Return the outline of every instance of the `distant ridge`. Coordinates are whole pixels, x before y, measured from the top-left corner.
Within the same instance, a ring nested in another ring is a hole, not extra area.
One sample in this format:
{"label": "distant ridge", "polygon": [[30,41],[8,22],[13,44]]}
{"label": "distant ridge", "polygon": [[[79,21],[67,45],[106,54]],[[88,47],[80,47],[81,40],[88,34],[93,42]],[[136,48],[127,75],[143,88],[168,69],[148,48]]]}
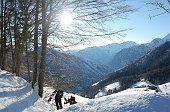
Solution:
{"label": "distant ridge", "polygon": [[[167,42],[165,43],[159,47],[158,47],[150,52],[149,52],[143,56],[139,59],[135,61],[127,66],[117,71],[110,74],[109,75],[105,80],[99,82],[99,83],[92,87],[86,90],[86,95],[89,95],[90,97],[94,97],[94,96],[98,91],[98,90],[103,88],[105,86],[114,82],[115,81],[117,81],[121,83],[121,85],[124,89],[130,87],[136,82],[140,80],[142,78],[144,78],[150,81],[151,83],[156,84],[160,84],[168,82],[170,79],[170,42]],[[90,92],[89,94],[88,91],[94,91],[94,93]]]}

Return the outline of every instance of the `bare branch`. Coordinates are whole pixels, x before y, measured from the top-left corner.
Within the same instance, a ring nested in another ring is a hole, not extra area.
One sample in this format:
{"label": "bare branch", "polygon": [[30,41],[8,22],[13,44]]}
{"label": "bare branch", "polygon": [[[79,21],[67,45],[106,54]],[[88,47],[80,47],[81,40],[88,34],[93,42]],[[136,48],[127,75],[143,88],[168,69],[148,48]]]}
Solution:
{"label": "bare branch", "polygon": [[151,10],[149,11],[156,11],[160,10],[161,11],[162,9],[162,12],[158,12],[158,13],[154,15],[150,15],[150,17],[149,15],[150,19],[158,16],[163,15],[167,13],[170,13],[170,0],[167,0],[167,2],[165,1],[159,1],[155,0],[154,2],[150,2],[145,4],[155,7]]}

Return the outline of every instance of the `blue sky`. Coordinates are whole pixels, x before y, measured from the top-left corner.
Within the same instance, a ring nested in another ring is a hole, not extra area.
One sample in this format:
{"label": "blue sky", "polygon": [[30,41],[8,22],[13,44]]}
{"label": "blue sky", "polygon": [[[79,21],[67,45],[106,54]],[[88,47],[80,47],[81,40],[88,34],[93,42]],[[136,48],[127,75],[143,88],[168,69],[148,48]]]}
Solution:
{"label": "blue sky", "polygon": [[[170,14],[166,14],[155,17],[151,19],[150,19],[149,15],[153,15],[159,13],[159,11],[149,11],[154,8],[153,7],[146,5],[146,0],[130,0],[129,4],[133,7],[138,9],[137,11],[129,15],[127,19],[123,20],[116,21],[116,23],[113,23],[114,28],[133,28],[133,30],[126,32],[126,37],[121,38],[125,41],[134,41],[137,43],[145,43],[149,42],[155,38],[161,38],[165,37],[169,32],[170,34],[170,21],[169,23],[170,18]],[[152,1],[153,0],[148,0],[148,2]]]}
{"label": "blue sky", "polygon": [[[127,0],[129,5],[130,5],[138,10],[133,13],[129,14],[127,17],[127,19],[121,19],[113,21],[113,23],[110,22],[110,21],[105,25],[108,25],[108,28],[110,28],[115,31],[130,28],[132,28],[132,30],[125,32],[126,34],[126,36],[120,39],[116,37],[106,38],[95,38],[89,42],[88,39],[86,43],[86,41],[82,44],[68,48],[71,49],[82,49],[88,47],[96,46],[100,46],[109,44],[114,43],[118,43],[126,41],[133,41],[139,44],[152,42],[151,41],[156,38],[161,38],[165,37],[169,32],[170,34],[170,14],[166,14],[155,17],[151,19],[150,19],[149,15],[154,15],[159,13],[163,10],[157,10],[151,11],[154,7],[145,4],[148,2],[154,1],[156,0]],[[160,1],[167,1],[165,0],[157,0]]]}

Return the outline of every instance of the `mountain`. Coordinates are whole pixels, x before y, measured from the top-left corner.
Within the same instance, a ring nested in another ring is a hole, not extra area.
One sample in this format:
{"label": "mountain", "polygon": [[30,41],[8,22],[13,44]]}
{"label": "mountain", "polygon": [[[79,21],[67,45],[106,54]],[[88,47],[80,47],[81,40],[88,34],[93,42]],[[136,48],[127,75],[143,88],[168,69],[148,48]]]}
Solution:
{"label": "mountain", "polygon": [[170,35],[168,34],[165,38],[161,39],[154,39],[151,43],[139,45],[133,42],[126,42],[119,44],[114,43],[106,46],[94,47],[85,49],[77,52],[72,51],[68,51],[73,53],[66,53],[68,54],[61,52],[57,51],[54,49],[47,48],[47,74],[45,79],[47,84],[53,85],[53,87],[57,88],[61,88],[68,91],[75,92],[79,92],[83,90],[94,83],[100,80],[103,80],[110,72],[115,70],[115,71],[125,66],[126,66],[135,60],[136,60],[160,45],[164,43],[169,39],[170,39]]}
{"label": "mountain", "polygon": [[162,39],[165,41],[170,41],[170,34],[168,34]]}
{"label": "mountain", "polygon": [[124,67],[136,60],[147,53],[148,52],[152,50],[153,48],[149,46],[146,46],[145,44],[141,44],[143,45],[135,46],[128,48],[123,49],[119,52],[116,54],[115,55],[111,61],[110,60],[110,65],[112,69],[112,71],[115,71]]}
{"label": "mountain", "polygon": [[92,47],[88,48],[78,51],[71,51],[65,52],[76,56],[84,60],[85,61],[93,63],[93,64],[106,66],[109,72],[112,72],[122,68],[126,66],[134,61],[138,59],[142,56],[151,51],[157,47],[161,45],[167,41],[170,41],[170,34],[168,34],[168,35],[161,39],[162,38],[157,38],[153,40],[149,43],[143,44],[136,44],[135,42],[129,41],[122,43],[115,43],[104,46],[96,47]]}
{"label": "mountain", "polygon": [[[120,82],[121,86],[120,89],[125,89],[129,87],[134,83],[142,78],[146,79],[153,83],[154,84],[161,84],[166,82],[169,81],[170,77],[170,42],[169,42],[164,43],[164,44],[150,52],[149,52],[134,62],[127,66],[117,71],[112,73],[104,80],[86,90],[85,94],[91,96],[89,97],[94,97],[94,96],[98,91],[98,90],[103,88],[103,87],[116,81],[119,82]],[[95,93],[89,92],[87,91],[92,91]]]}
{"label": "mountain", "polygon": [[85,61],[89,61],[98,64],[96,65],[101,65],[108,66],[108,64],[112,58],[113,58],[116,53],[125,48],[127,48],[137,45],[136,43],[131,41],[126,41],[128,42],[120,43],[113,43],[105,46],[93,47],[88,48],[78,51],[67,51],[70,53],[85,60]]}
{"label": "mountain", "polygon": [[168,41],[170,41],[170,34],[168,34],[168,35],[163,38],[164,39],[157,38],[151,41],[150,43],[138,45],[127,48],[122,49],[122,50],[115,54],[111,61],[110,61],[109,65],[111,66],[110,68],[115,71],[124,67],[136,60],[138,59],[149,52],[150,52],[157,47],[158,47]]}
{"label": "mountain", "polygon": [[87,62],[78,57],[60,52],[54,49],[47,48],[47,52],[46,65],[47,66],[46,71],[45,79],[46,85],[51,86],[52,86],[55,88],[61,88],[65,91],[70,92],[78,92],[87,87],[91,85],[97,81],[102,79],[104,78],[106,74],[104,73],[108,73],[106,68],[102,66],[96,65],[92,64],[94,63]]}

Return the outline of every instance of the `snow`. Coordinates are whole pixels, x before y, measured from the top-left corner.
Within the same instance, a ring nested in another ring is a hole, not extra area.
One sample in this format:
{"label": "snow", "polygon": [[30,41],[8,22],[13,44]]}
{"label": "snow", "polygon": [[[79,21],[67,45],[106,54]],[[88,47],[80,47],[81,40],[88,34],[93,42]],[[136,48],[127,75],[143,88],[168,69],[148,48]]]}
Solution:
{"label": "snow", "polygon": [[162,94],[169,95],[170,97],[170,83],[165,83],[167,84],[163,84],[158,86],[159,90],[159,92],[162,92]]}
{"label": "snow", "polygon": [[142,87],[147,87],[152,85],[154,85],[149,82],[150,81],[145,81],[143,78],[142,80],[134,85],[133,84],[133,88]]}
{"label": "snow", "polygon": [[102,97],[107,95],[107,91],[105,90],[99,90],[99,93],[96,94],[95,97],[96,98]]}
{"label": "snow", "polygon": [[161,94],[157,93],[153,90],[146,91],[146,88],[132,88],[134,89],[129,89],[119,93],[114,94],[107,96],[102,97],[97,99],[92,99],[88,101],[83,103],[79,103],[68,107],[62,110],[59,111],[62,112],[169,112],[170,110],[170,98]]}
{"label": "snow", "polygon": [[114,82],[116,83],[113,83],[109,85],[108,84],[105,88],[107,91],[110,90],[117,88],[120,88],[120,83],[118,82]]}
{"label": "snow", "polygon": [[[67,104],[64,104],[64,98],[68,99],[69,98],[72,96],[74,96],[76,100],[76,102],[81,103],[79,102],[84,102],[90,100],[87,98],[85,98],[75,94],[69,93],[64,92],[64,94],[62,100],[62,104],[64,108],[71,105]],[[47,103],[50,96],[51,95],[53,95],[52,94],[55,89],[50,87],[44,87],[44,97],[43,98]],[[56,107],[55,104],[55,99],[54,101],[55,97],[54,99],[55,96],[56,95],[52,96],[52,99],[49,103],[53,106]]]}
{"label": "snow", "polygon": [[91,85],[94,86],[100,83],[98,82],[95,83]]}
{"label": "snow", "polygon": [[120,83],[119,82],[115,82],[113,83],[108,85],[104,87],[104,89],[98,91],[100,92],[96,94],[95,97],[96,98],[103,97],[101,96],[106,96],[108,94],[109,90],[111,90],[115,91],[117,88],[117,91],[120,87]]}
{"label": "snow", "polygon": [[170,41],[170,33],[166,35],[163,39],[165,41]]}
{"label": "snow", "polygon": [[54,108],[47,103],[37,95],[37,91],[32,89],[30,84],[28,83],[23,79],[19,77],[14,76],[9,73],[5,71],[0,71],[0,112],[51,112],[55,111],[55,108]]}
{"label": "snow", "polygon": [[[147,88],[131,88],[111,95],[105,96],[99,98],[93,99],[84,98],[78,95],[73,94],[69,93],[64,93],[64,97],[68,98],[72,95],[76,97],[76,101],[79,102],[73,105],[66,104],[68,105],[64,105],[63,104],[64,108],[60,110],[56,110],[55,104],[51,103],[51,104],[45,101],[46,100],[47,100],[54,90],[55,89],[53,89],[49,87],[44,88],[44,99],[40,98],[37,94],[37,91],[32,89],[30,84],[28,83],[23,79],[19,77],[14,76],[9,73],[5,71],[0,71],[0,112],[170,112],[170,93],[170,82],[165,84],[161,85],[158,86],[159,91],[157,93],[155,90],[151,90]],[[113,85],[111,86],[110,84],[110,87],[114,87]]]}

